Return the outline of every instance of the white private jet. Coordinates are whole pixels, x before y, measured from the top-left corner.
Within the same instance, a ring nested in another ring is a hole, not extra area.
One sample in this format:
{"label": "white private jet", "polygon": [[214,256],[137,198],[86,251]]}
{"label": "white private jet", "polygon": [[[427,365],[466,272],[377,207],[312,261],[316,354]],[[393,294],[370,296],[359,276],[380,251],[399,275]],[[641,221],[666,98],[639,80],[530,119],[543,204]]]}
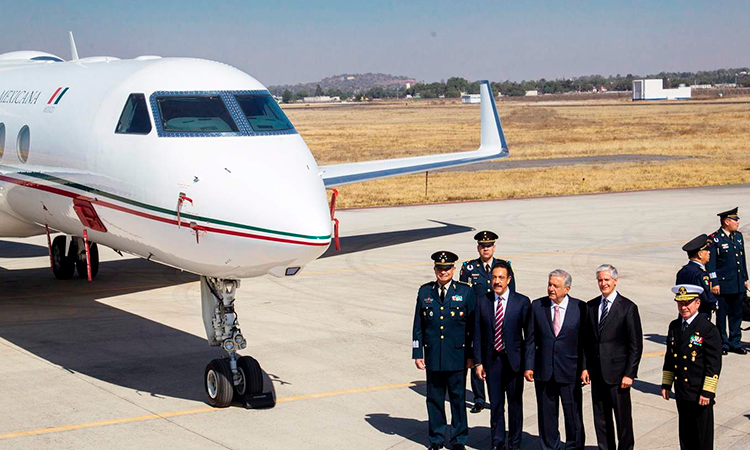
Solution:
{"label": "white private jet", "polygon": [[[473,163],[508,156],[508,150],[489,82],[481,81],[481,146],[474,151],[324,166],[318,166],[306,144],[264,86],[248,74],[222,63],[196,59],[143,56],[127,61],[112,57],[79,58],[71,33],[71,61],[37,50],[0,54],[0,237],[24,237],[47,234],[52,270],[57,279],[71,279],[75,272],[92,279],[99,267],[97,244],[200,275],[203,317],[209,344],[222,347],[229,356],[209,362],[204,377],[208,403],[217,407],[227,407],[234,399],[258,394],[263,388],[261,368],[253,358],[236,354],[247,346],[234,311],[235,294],[241,279],[269,274],[280,277],[291,276],[324,253],[333,239],[332,215],[325,190],[346,184]],[[50,232],[63,233],[51,241]]]}

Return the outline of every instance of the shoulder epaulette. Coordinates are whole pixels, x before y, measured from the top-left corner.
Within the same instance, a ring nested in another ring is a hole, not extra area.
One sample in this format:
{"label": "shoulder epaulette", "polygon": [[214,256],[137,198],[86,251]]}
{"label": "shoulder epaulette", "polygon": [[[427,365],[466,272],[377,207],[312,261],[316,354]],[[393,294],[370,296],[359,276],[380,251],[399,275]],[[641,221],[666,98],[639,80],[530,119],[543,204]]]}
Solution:
{"label": "shoulder epaulette", "polygon": [[468,286],[468,287],[472,287],[472,285],[470,283],[461,281],[455,281],[456,283]]}
{"label": "shoulder epaulette", "polygon": [[420,286],[423,287],[430,286],[430,287],[434,286],[435,281],[431,281],[426,283]]}
{"label": "shoulder epaulette", "polygon": [[462,264],[462,266],[466,266],[470,261],[468,259],[466,262],[465,260]]}

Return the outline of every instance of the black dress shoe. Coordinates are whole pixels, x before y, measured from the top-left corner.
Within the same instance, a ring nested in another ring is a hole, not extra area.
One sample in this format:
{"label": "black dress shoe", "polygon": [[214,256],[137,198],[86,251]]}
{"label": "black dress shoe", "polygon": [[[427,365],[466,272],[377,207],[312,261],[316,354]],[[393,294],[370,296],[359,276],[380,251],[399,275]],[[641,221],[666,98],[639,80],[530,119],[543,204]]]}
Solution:
{"label": "black dress shoe", "polygon": [[478,413],[482,411],[485,407],[484,404],[475,403],[471,409],[470,412],[473,413]]}
{"label": "black dress shoe", "polygon": [[444,446],[441,444],[432,443],[428,448],[431,450],[438,450],[443,448]]}
{"label": "black dress shoe", "polygon": [[722,355],[728,355],[728,350],[726,349],[722,349]]}
{"label": "black dress shoe", "polygon": [[734,353],[742,355],[746,355],[747,353],[747,352],[744,348],[740,347],[737,347],[737,348],[730,350]]}
{"label": "black dress shoe", "polygon": [[452,447],[453,450],[465,450],[465,445],[463,444],[454,444]]}

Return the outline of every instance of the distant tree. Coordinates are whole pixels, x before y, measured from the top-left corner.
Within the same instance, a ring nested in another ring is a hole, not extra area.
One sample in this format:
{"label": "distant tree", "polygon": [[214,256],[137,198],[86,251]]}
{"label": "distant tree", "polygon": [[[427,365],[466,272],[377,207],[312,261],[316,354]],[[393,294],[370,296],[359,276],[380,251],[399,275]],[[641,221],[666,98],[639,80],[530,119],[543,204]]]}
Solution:
{"label": "distant tree", "polygon": [[324,92],[320,85],[321,84],[318,84],[315,91],[315,96],[324,96]]}
{"label": "distant tree", "polygon": [[301,98],[308,97],[310,96],[308,91],[304,90],[299,90],[297,93],[297,98]]}
{"label": "distant tree", "polygon": [[292,102],[294,94],[288,89],[287,89],[283,91],[282,99],[283,103],[288,103]]}

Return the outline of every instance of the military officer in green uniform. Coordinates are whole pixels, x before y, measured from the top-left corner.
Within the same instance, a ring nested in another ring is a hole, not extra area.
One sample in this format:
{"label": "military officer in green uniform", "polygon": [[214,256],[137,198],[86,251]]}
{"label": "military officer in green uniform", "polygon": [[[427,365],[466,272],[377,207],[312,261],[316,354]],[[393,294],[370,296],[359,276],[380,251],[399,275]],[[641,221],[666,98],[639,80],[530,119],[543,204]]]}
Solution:
{"label": "military officer in green uniform", "polygon": [[719,306],[716,317],[716,323],[722,340],[723,354],[730,352],[744,355],[748,352],[741,346],[742,297],[748,287],[748,274],[744,252],[743,234],[739,231],[739,224],[738,207],[719,213],[721,228],[709,236],[710,259],[706,265],[706,270],[709,274],[712,292],[718,299]]}
{"label": "military officer in green uniform", "polygon": [[695,285],[683,284],[672,287],[680,317],[670,323],[667,338],[667,346],[663,368],[662,397],[668,401],[673,384],[678,413],[680,446],[682,450],[708,450],[713,448],[714,432],[714,422],[713,405],[722,364],[721,339],[717,328],[703,315],[698,312],[701,303],[700,296],[703,292],[703,287]]}
{"label": "military officer in green uniform", "polygon": [[[492,291],[491,272],[493,266],[498,259],[493,258],[496,247],[495,243],[498,238],[497,234],[491,231],[480,231],[473,237],[477,242],[477,249],[479,256],[477,259],[466,261],[462,264],[460,273],[459,280],[471,284],[474,290],[476,298],[480,298]],[[479,413],[484,409],[486,396],[485,391],[485,385],[484,381],[478,378],[475,371],[471,371],[471,386],[474,402],[471,413]],[[509,275],[512,278],[509,286],[510,291],[515,292],[515,277],[511,268]],[[507,262],[510,267],[510,261],[505,261]]]}
{"label": "military officer in green uniform", "polygon": [[422,285],[419,289],[416,301],[413,329],[412,356],[418,369],[426,371],[427,408],[429,423],[430,449],[440,449],[446,444],[447,424],[444,404],[447,389],[451,410],[451,443],[453,449],[464,449],[468,436],[468,427],[465,400],[466,369],[473,366],[471,345],[473,337],[475,302],[474,292],[469,284],[453,280],[457,255],[447,251],[439,251],[432,255],[436,280]]}

